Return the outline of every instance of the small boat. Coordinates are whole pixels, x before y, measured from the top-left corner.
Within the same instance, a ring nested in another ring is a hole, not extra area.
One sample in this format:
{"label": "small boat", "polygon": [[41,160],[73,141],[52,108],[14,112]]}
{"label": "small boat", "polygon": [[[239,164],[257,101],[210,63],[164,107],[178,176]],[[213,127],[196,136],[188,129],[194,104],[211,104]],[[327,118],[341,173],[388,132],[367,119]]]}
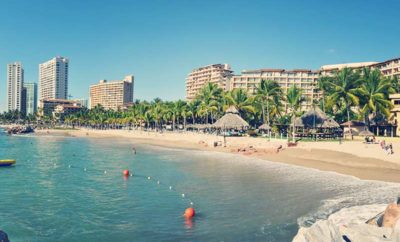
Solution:
{"label": "small boat", "polygon": [[15,164],[16,162],[16,160],[10,159],[6,159],[4,160],[0,160],[0,167],[5,166],[11,166]]}

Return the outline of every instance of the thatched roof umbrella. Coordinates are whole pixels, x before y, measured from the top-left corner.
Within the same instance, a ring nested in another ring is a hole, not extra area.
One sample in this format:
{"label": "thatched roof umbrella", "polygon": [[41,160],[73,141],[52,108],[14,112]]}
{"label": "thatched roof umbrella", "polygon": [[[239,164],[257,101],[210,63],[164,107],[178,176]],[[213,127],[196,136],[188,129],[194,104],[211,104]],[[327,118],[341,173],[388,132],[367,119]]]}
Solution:
{"label": "thatched roof umbrella", "polygon": [[361,131],[359,134],[359,136],[374,136],[374,134],[368,130],[363,130],[365,131]]}
{"label": "thatched roof umbrella", "polygon": [[219,129],[234,129],[241,130],[245,129],[250,126],[249,125],[244,119],[240,117],[239,113],[235,107],[234,106],[230,106],[226,111],[224,116],[223,116],[212,125],[212,127]]}
{"label": "thatched roof umbrella", "polygon": [[367,125],[363,122],[361,121],[351,120],[353,121],[348,121],[341,124],[340,125],[344,127],[351,126],[365,126]]}
{"label": "thatched roof umbrella", "polygon": [[267,131],[271,130],[271,127],[267,124],[263,123],[265,124],[262,124],[262,125],[258,127],[258,130],[262,130]]}
{"label": "thatched roof umbrella", "polygon": [[295,120],[295,126],[298,127],[308,128],[312,129],[317,128],[325,128],[327,129],[340,128],[340,126],[336,121],[331,118],[327,117],[327,116],[320,108],[316,107],[309,110],[300,117]]}

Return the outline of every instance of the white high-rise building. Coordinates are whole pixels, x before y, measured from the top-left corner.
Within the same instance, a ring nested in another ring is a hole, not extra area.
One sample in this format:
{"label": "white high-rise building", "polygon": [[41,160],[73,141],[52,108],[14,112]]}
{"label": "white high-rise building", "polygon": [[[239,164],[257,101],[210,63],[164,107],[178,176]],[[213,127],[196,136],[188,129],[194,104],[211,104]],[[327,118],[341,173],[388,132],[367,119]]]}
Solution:
{"label": "white high-rise building", "polygon": [[39,100],[48,99],[68,99],[68,69],[69,59],[62,57],[56,57],[48,61],[39,65]]}
{"label": "white high-rise building", "polygon": [[21,63],[20,62],[16,62],[7,65],[7,102],[8,110],[14,110],[23,111],[22,108],[22,94],[24,78],[24,71]]}

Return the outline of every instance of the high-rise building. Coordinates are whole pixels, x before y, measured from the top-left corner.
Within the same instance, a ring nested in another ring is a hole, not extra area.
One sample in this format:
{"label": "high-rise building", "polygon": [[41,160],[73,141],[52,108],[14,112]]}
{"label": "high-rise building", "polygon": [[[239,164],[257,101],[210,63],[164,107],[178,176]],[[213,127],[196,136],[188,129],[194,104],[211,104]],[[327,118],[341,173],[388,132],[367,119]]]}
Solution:
{"label": "high-rise building", "polygon": [[117,81],[113,81],[109,82],[106,80],[100,80],[99,84],[95,84],[90,86],[90,107],[93,108],[98,105],[102,106],[106,109],[110,109],[117,110],[127,104],[133,102],[134,84],[134,76],[128,74],[123,80]]}
{"label": "high-rise building", "polygon": [[35,114],[37,110],[37,84],[33,82],[29,83],[24,83],[25,94],[26,104],[26,114]]}
{"label": "high-rise building", "polygon": [[195,69],[190,73],[186,79],[186,98],[189,100],[193,100],[202,88],[208,83],[214,83],[224,90],[228,90],[229,86],[229,80],[233,72],[228,64],[214,64]]}
{"label": "high-rise building", "polygon": [[22,112],[22,97],[24,78],[24,71],[21,62],[16,62],[7,65],[7,104],[8,110],[17,110]]}
{"label": "high-rise building", "polygon": [[23,86],[21,93],[21,113],[26,114],[27,114],[27,89],[24,87]]}
{"label": "high-rise building", "polygon": [[68,71],[69,59],[62,57],[56,57],[48,61],[39,65],[39,99],[68,99]]}

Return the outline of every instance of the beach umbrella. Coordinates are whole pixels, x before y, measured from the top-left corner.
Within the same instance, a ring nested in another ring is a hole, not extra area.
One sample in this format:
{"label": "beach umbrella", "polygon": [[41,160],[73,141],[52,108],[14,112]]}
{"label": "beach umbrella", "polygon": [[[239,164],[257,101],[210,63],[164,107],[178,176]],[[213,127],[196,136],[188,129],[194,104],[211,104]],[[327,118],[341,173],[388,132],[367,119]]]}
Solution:
{"label": "beach umbrella", "polygon": [[265,130],[266,131],[271,130],[271,127],[267,124],[263,124],[257,128],[260,130]]}
{"label": "beach umbrella", "polygon": [[361,131],[359,134],[359,136],[374,136],[374,134],[368,130],[363,130],[365,131]]}
{"label": "beach umbrella", "polygon": [[341,124],[339,125],[342,126],[346,127],[349,126],[366,126],[364,122],[360,121],[352,120],[353,121],[348,121]]}
{"label": "beach umbrella", "polygon": [[242,117],[240,117],[239,113],[235,107],[234,106],[230,106],[226,111],[225,115],[223,116],[212,125],[212,127],[219,129],[235,129],[240,130],[245,129],[250,126],[249,125]]}

